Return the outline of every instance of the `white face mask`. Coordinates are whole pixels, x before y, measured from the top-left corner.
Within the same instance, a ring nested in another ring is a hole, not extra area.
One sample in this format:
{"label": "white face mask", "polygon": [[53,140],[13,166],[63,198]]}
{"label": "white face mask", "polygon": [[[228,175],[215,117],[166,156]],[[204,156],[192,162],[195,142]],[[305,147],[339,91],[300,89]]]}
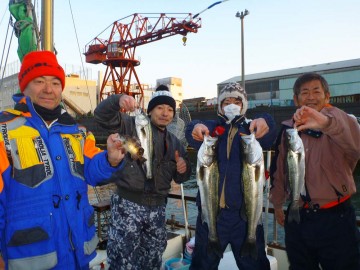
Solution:
{"label": "white face mask", "polygon": [[242,107],[234,104],[229,104],[223,108],[225,116],[230,120],[228,121],[232,121],[235,117],[240,115],[241,108]]}

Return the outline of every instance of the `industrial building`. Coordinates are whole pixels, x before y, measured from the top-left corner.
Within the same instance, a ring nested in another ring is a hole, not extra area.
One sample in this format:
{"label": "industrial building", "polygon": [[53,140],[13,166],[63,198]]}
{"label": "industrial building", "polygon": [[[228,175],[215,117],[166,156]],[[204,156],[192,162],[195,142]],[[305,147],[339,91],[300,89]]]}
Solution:
{"label": "industrial building", "polygon": [[[350,60],[342,61],[287,69],[260,73],[245,75],[245,86],[249,102],[249,108],[254,108],[260,106],[289,106],[293,105],[293,92],[292,88],[296,79],[303,73],[314,72],[320,74],[328,81],[331,94],[331,103],[360,103],[360,59],[354,59]],[[222,82],[217,85],[218,93],[225,84],[231,82],[242,82],[241,76],[236,76]]]}

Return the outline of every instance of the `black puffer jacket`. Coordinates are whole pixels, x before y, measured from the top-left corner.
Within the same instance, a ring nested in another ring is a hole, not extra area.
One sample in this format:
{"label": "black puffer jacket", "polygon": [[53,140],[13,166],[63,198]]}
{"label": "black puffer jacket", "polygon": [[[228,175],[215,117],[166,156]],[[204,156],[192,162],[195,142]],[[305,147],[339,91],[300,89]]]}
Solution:
{"label": "black puffer jacket", "polygon": [[[125,163],[123,168],[112,175],[110,181],[116,183],[119,195],[124,198],[143,205],[160,205],[165,203],[167,195],[171,187],[171,181],[173,180],[177,183],[182,183],[189,179],[191,172],[190,162],[186,152],[180,141],[170,132],[159,130],[156,126],[152,125],[153,139],[154,152],[152,165],[153,179],[148,180],[144,171],[139,161],[133,160],[128,153],[124,160]],[[120,95],[113,95],[101,102],[95,110],[95,118],[99,125],[105,128],[111,133],[118,133],[124,135],[137,136],[135,126],[135,117],[131,117],[124,113],[120,113],[119,101]],[[187,164],[187,171],[183,174],[179,174],[176,169],[175,154],[176,149]],[[161,151],[164,147],[165,142],[165,154]]]}

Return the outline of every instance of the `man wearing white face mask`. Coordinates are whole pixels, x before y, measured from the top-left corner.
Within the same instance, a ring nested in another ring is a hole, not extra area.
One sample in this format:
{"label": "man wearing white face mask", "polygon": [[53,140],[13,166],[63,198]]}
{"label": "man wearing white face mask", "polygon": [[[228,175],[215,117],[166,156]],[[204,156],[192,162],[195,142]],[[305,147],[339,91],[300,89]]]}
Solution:
{"label": "man wearing white face mask", "polygon": [[[220,244],[222,254],[230,243],[238,268],[247,270],[252,269],[267,270],[271,268],[265,252],[264,234],[262,225],[258,225],[256,236],[256,243],[258,255],[256,260],[249,256],[241,257],[241,249],[245,241],[247,234],[247,226],[246,221],[242,218],[241,213],[244,209],[244,197],[242,189],[242,164],[241,135],[255,132],[255,135],[264,150],[270,148],[276,137],[275,123],[272,117],[268,114],[263,114],[253,120],[247,119],[245,115],[248,105],[246,92],[241,87],[239,83],[229,83],[220,92],[218,99],[218,120],[210,120],[202,122],[197,120],[192,121],[187,127],[186,132],[186,138],[190,146],[198,149],[202,143],[205,135],[218,136],[217,153],[217,159],[220,179],[219,186],[219,194],[220,210],[217,219],[217,232]],[[190,269],[194,270],[207,269],[217,269],[221,259],[220,253],[208,248],[208,228],[206,223],[202,223],[201,216],[201,203],[199,193],[197,199],[197,203],[199,212],[196,226],[195,247],[192,257],[192,263]]]}

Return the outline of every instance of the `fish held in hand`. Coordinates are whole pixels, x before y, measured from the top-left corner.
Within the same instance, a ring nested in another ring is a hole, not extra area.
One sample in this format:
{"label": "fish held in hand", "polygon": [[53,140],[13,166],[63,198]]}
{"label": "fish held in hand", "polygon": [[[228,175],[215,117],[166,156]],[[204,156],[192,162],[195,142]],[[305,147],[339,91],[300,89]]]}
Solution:
{"label": "fish held in hand", "polygon": [[304,146],[302,141],[298,133],[297,129],[286,129],[287,146],[288,146],[286,162],[287,166],[288,179],[290,187],[291,195],[291,204],[290,204],[287,222],[295,221],[296,223],[300,223],[299,204],[300,194],[305,194],[305,157]]}
{"label": "fish held in hand", "polygon": [[117,140],[121,142],[122,143],[122,147],[126,152],[130,154],[131,158],[134,160],[139,160],[140,162],[144,162],[147,160],[143,157],[144,151],[144,150],[141,146],[141,144],[139,140],[137,138],[126,135],[120,135],[119,133]]}
{"label": "fish held in hand", "polygon": [[141,109],[137,109],[135,113],[135,127],[137,135],[144,150],[143,157],[145,158],[145,162],[143,164],[143,168],[146,174],[147,179],[151,179],[152,177],[152,169],[153,145],[153,138],[151,125],[149,117],[145,115]]}
{"label": "fish held in hand", "polygon": [[218,137],[204,136],[204,140],[198,152],[197,159],[196,175],[201,201],[201,216],[202,222],[207,224],[209,232],[208,237],[209,248],[222,259],[223,253],[219,241],[216,228],[216,221],[219,210],[219,198],[218,194],[219,186],[219,175],[218,166],[216,158],[216,148]]}
{"label": "fish held in hand", "polygon": [[242,135],[243,159],[243,165],[242,178],[243,184],[244,204],[247,222],[247,237],[241,251],[241,256],[250,256],[255,259],[257,258],[256,235],[257,226],[261,221],[263,202],[263,191],[265,180],[265,171],[262,147],[261,147],[259,143],[255,138],[255,134],[253,133],[249,135]]}

